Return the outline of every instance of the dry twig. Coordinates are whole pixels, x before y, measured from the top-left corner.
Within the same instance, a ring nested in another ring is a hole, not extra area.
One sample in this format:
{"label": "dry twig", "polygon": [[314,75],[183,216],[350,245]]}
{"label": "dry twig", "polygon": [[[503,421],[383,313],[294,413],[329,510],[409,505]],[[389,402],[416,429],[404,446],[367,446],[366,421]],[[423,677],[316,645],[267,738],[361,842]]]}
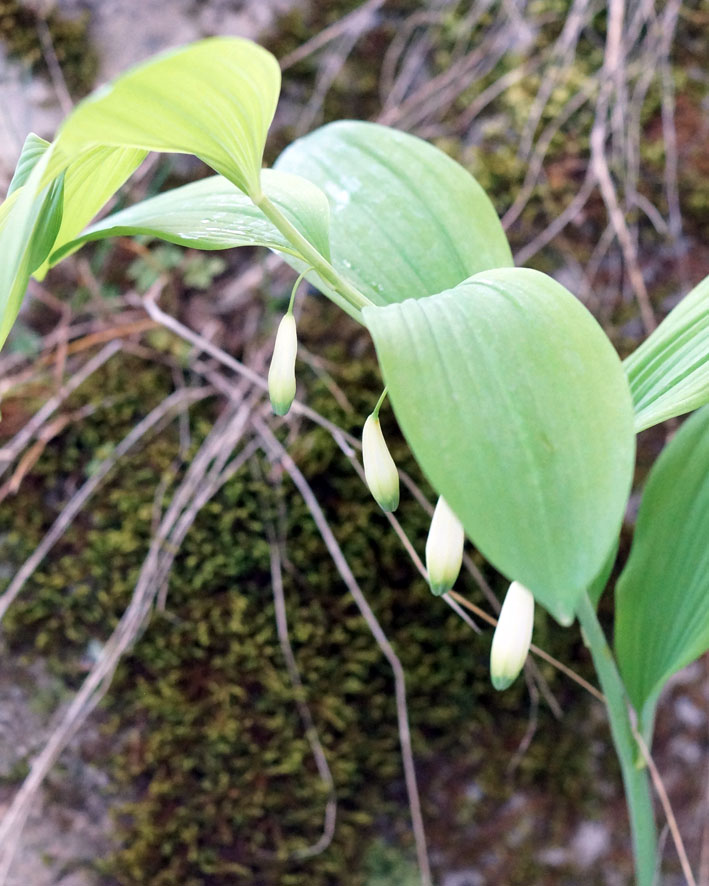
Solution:
{"label": "dry twig", "polygon": [[401,663],[362,592],[309,484],[292,459],[264,422],[257,418],[254,422],[269,457],[279,462],[290,476],[303,499],[322,537],[339,575],[353,598],[377,643],[392,669],[394,676],[398,724],[403,766],[422,886],[431,886],[432,882],[415,768],[408,717],[405,676]]}
{"label": "dry twig", "polygon": [[[0,886],[5,884],[24,824],[43,781],[65,748],[108,689],[115,670],[123,654],[133,644],[143,627],[156,597],[167,578],[174,559],[189,528],[202,507],[243,464],[245,459],[235,458],[228,464],[232,452],[243,434],[253,406],[253,402],[245,401],[222,414],[192,462],[161,522],[158,533],[153,539],[136,584],[131,602],[95,664],[31,767],[0,823]],[[177,391],[167,409],[163,404],[150,414],[153,426],[179,403],[175,398],[184,399],[186,391]],[[204,392],[200,391],[191,393],[195,400],[204,397]]]}
{"label": "dry twig", "polygon": [[328,792],[328,797],[325,809],[322,834],[316,842],[310,845],[296,850],[291,854],[293,858],[304,859],[320,854],[331,844],[335,831],[337,811],[337,800],[334,779],[311,712],[306,700],[305,689],[290,641],[286,606],[281,567],[281,543],[277,539],[272,525],[267,522],[266,528],[269,539],[272,586],[278,637],[294,691],[294,698],[316,766],[318,773]]}

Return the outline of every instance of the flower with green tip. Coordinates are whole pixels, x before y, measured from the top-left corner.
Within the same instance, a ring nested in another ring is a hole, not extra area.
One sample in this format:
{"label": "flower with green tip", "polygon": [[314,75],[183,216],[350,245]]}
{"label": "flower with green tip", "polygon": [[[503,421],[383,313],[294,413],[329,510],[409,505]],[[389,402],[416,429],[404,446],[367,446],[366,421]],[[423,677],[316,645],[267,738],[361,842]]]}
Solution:
{"label": "flower with green tip", "polygon": [[374,498],[382,509],[387,512],[395,511],[399,503],[399,480],[398,471],[384,439],[378,416],[373,413],[368,416],[365,422],[362,435],[362,448],[365,478],[368,486]]}
{"label": "flower with green tip", "polygon": [[279,325],[276,336],[273,354],[268,375],[268,391],[274,413],[281,416],[287,413],[295,396],[296,389],[295,370],[295,362],[297,350],[297,336],[295,319],[292,313],[288,312],[284,316]]}
{"label": "flower with green tip", "polygon": [[508,589],[499,617],[492,641],[490,661],[491,677],[494,688],[498,690],[506,689],[516,678],[522,670],[528,654],[532,637],[534,614],[534,597],[528,589],[515,580]]}
{"label": "flower with green tip", "polygon": [[462,562],[464,542],[464,530],[461,522],[441,495],[435,507],[426,544],[425,555],[429,584],[432,592],[436,595],[442,595],[451,590],[459,574]]}

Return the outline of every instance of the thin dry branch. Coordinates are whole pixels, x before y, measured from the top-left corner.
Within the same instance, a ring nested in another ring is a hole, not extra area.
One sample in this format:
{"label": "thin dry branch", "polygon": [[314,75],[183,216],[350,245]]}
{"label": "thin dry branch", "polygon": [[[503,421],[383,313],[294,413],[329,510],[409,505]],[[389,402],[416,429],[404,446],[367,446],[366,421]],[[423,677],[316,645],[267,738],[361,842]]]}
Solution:
{"label": "thin dry branch", "polygon": [[212,389],[207,387],[185,389],[175,392],[164,400],[132,429],[107,458],[103,460],[92,475],[71,498],[37,547],[19,569],[9,586],[0,596],[0,621],[21,591],[25,584],[57,541],[62,537],[76,516],[120,459],[126,454],[149,432],[171,418],[171,413],[187,402],[194,403],[212,394]]}
{"label": "thin dry branch", "polygon": [[532,743],[538,727],[539,703],[539,691],[532,674],[529,670],[525,668],[524,676],[528,691],[530,700],[530,710],[527,728],[521,740],[515,753],[508,763],[507,770],[508,774],[512,774],[516,770]]}
{"label": "thin dry branch", "polygon": [[[391,512],[387,512],[386,516],[414,566],[424,580],[428,581],[427,571],[422,561],[398,519]],[[442,596],[447,605],[454,610],[463,621],[476,633],[481,633],[481,629],[447,592]],[[365,487],[367,486],[363,468],[354,454],[348,457],[350,461]]]}
{"label": "thin dry branch", "polygon": [[575,0],[566,18],[562,29],[549,54],[549,62],[547,66],[538,91],[532,103],[520,137],[518,156],[529,160],[534,144],[534,135],[545,108],[555,88],[564,78],[574,61],[576,47],[582,31],[587,22],[590,0]]}
{"label": "thin dry branch", "polygon": [[68,116],[73,109],[73,102],[70,94],[55,49],[50,29],[44,17],[40,15],[37,20],[36,27],[43,54],[54,90],[63,113]]}
{"label": "thin dry branch", "polygon": [[[531,643],[530,649],[534,654],[548,663],[575,682],[600,701],[605,703],[605,697],[599,690],[567,666],[536,645]],[[451,591],[450,595],[458,602],[494,628],[497,624],[497,619],[487,613],[455,591]]]}
{"label": "thin dry branch", "polygon": [[595,81],[589,80],[564,106],[556,117],[545,129],[537,140],[528,162],[527,170],[524,181],[513,203],[502,218],[502,224],[506,231],[519,217],[528,203],[538,183],[542,170],[544,160],[554,138],[565,123],[591,99],[598,86]]}
{"label": "thin dry branch", "polygon": [[278,541],[272,524],[266,522],[266,529],[269,540],[272,585],[277,631],[282,652],[294,691],[294,698],[316,766],[318,774],[329,792],[324,814],[322,834],[316,842],[291,853],[292,858],[305,859],[313,857],[323,852],[331,844],[335,831],[337,812],[337,799],[334,779],[310,709],[307,703],[305,689],[290,640],[286,605],[281,566],[281,546],[285,540]]}
{"label": "thin dry branch", "polygon": [[283,57],[280,62],[281,71],[284,71],[298,63],[348,32],[363,33],[374,19],[376,13],[387,0],[369,0],[361,6],[323,30],[292,52]]}
{"label": "thin dry branch", "polygon": [[331,49],[320,66],[311,97],[299,115],[295,130],[296,137],[301,136],[309,132],[321,114],[324,102],[328,92],[346,64],[348,58],[361,34],[357,29],[348,29],[339,40],[339,44]]}
{"label": "thin dry branch", "polygon": [[[702,814],[699,819],[702,823],[698,886],[709,886],[709,759],[705,763],[704,786],[704,794],[701,806]],[[702,662],[705,680],[709,675],[709,655],[705,655]],[[709,740],[709,719],[705,712],[706,721],[704,741]]]}
{"label": "thin dry branch", "polygon": [[17,457],[21,454],[28,444],[65,400],[76,390],[93,374],[97,371],[113,356],[120,351],[121,345],[119,341],[111,341],[72,375],[56,394],[51,397],[32,417],[7,445],[0,450],[0,478],[4,475]]}
{"label": "thin dry branch", "polygon": [[354,600],[377,644],[388,661],[394,676],[398,726],[404,772],[421,881],[422,886],[432,886],[431,874],[411,741],[406,694],[405,674],[401,663],[361,590],[310,486],[290,456],[265,423],[256,417],[254,424],[264,443],[264,448],[269,457],[281,464],[291,478],[303,499],[321,535],[336,568],[341,578]]}
{"label": "thin dry branch", "polygon": [[596,186],[596,182],[593,171],[589,168],[582,184],[576,195],[555,219],[531,241],[514,254],[515,264],[524,265],[543,248],[551,242],[566,226],[576,218],[588,201]]}
{"label": "thin dry branch", "polygon": [[620,204],[609,166],[606,152],[607,124],[607,113],[613,84],[617,84],[623,56],[623,26],[625,10],[624,0],[610,0],[606,50],[602,75],[603,79],[596,112],[596,117],[591,131],[590,140],[591,153],[590,168],[598,185],[624,256],[628,276],[634,291],[643,325],[648,335],[657,326],[647,288],[639,264],[637,250]]}
{"label": "thin dry branch", "polygon": [[409,130],[423,123],[431,115],[439,114],[449,108],[455,99],[476,80],[484,76],[492,70],[498,62],[513,46],[517,38],[516,33],[508,27],[498,25],[498,29],[490,34],[485,44],[473,49],[455,63],[432,79],[426,81],[408,98],[399,104],[382,111],[377,118],[377,122]]}
{"label": "thin dry branch", "polygon": [[[15,795],[0,824],[0,886],[5,886],[10,868],[25,822],[42,783],[68,744],[106,692],[121,657],[137,638],[148,617],[157,593],[166,579],[186,533],[202,507],[244,463],[237,458],[227,465],[234,448],[243,435],[253,404],[245,401],[241,406],[234,405],[220,417],[192,462],[171,503],[151,544],[129,605],[94,666],[31,766],[30,771]],[[154,420],[153,425],[169,411],[163,408]],[[187,392],[178,390],[172,397],[184,398]]]}
{"label": "thin dry branch", "polygon": [[383,115],[400,104],[411,87],[416,77],[423,70],[425,57],[431,48],[433,43],[428,28],[415,42],[412,38],[415,31],[423,26],[440,26],[444,15],[443,10],[422,10],[407,17],[397,30],[383,58],[379,81],[379,91]]}
{"label": "thin dry branch", "polygon": [[635,725],[631,723],[634,736],[644,760],[649,770],[653,784],[660,800],[675,847],[678,854],[683,874],[689,886],[697,886],[687,855],[686,851],[669,798],[662,779],[645,741]]}
{"label": "thin dry branch", "polygon": [[[150,317],[182,339],[191,343],[199,350],[212,357],[221,364],[249,381],[262,391],[267,391],[268,386],[266,377],[242,363],[201,335],[160,309],[156,302],[158,288],[151,290],[150,298],[146,297],[142,302]],[[301,415],[322,427],[329,432],[344,452],[348,453],[361,446],[359,441],[343,429],[321,416],[315,411],[296,399],[290,407],[293,414]]]}

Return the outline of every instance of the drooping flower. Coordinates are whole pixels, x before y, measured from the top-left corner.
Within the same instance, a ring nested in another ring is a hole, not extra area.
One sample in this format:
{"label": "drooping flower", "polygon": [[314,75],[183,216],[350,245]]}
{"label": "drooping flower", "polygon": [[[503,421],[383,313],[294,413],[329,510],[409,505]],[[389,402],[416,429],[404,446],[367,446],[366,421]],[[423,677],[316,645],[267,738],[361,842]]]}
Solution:
{"label": "drooping flower", "polygon": [[464,528],[443,497],[440,496],[436,505],[430,527],[425,550],[426,565],[431,591],[436,595],[441,595],[451,590],[459,574],[462,562],[464,542]]}
{"label": "drooping flower", "polygon": [[369,488],[374,498],[383,510],[389,512],[393,511],[397,508],[399,501],[399,478],[397,469],[384,439],[378,416],[374,412],[368,416],[365,422],[362,435],[362,449],[365,477]]}
{"label": "drooping flower", "polygon": [[521,672],[527,657],[532,637],[534,614],[534,597],[528,589],[515,580],[510,586],[505,597],[493,638],[490,659],[491,679],[495,689],[502,690],[508,687]]}
{"label": "drooping flower", "polygon": [[274,413],[281,416],[287,413],[295,396],[296,389],[295,370],[295,362],[297,350],[297,336],[295,318],[290,310],[282,319],[277,330],[273,354],[268,375],[268,391]]}

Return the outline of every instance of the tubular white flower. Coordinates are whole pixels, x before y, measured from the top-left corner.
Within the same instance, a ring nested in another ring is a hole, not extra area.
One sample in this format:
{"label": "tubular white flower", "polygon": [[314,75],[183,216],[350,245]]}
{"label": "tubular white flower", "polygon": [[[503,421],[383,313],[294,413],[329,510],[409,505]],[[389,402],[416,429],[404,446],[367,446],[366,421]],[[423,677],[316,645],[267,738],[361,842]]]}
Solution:
{"label": "tubular white flower", "polygon": [[297,350],[297,336],[295,319],[293,314],[289,312],[282,318],[277,331],[272,358],[268,375],[268,391],[274,413],[278,415],[285,415],[288,411],[295,396],[296,389],[295,370],[295,362]]}
{"label": "tubular white flower", "polygon": [[492,641],[490,661],[491,679],[495,689],[502,690],[508,687],[520,673],[527,657],[532,637],[534,614],[534,597],[528,589],[515,580],[510,586],[506,595]]}
{"label": "tubular white flower", "polygon": [[371,413],[365,421],[362,436],[362,450],[365,476],[367,484],[374,498],[384,511],[393,511],[397,508],[399,501],[399,481],[398,472],[384,439],[378,417]]}
{"label": "tubular white flower", "polygon": [[440,496],[434,511],[425,549],[426,566],[430,588],[435,595],[441,595],[451,590],[459,574],[462,562],[464,542],[464,528],[443,497]]}

